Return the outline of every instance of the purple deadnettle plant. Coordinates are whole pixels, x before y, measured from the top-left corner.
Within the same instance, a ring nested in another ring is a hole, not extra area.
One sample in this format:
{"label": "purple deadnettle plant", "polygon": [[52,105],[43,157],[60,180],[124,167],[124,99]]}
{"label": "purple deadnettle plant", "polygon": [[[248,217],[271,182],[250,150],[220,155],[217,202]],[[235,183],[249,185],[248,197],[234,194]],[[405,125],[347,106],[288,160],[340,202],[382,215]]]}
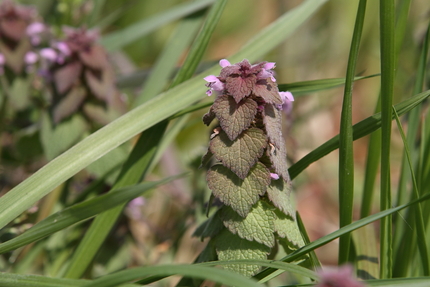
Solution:
{"label": "purple deadnettle plant", "polygon": [[[214,103],[207,114],[203,118],[204,123],[209,126],[216,119],[217,124],[211,137],[208,151],[201,164],[210,166],[207,175],[208,185],[212,192],[212,197],[221,202],[222,206],[210,219],[197,229],[195,235],[203,238],[210,237],[210,243],[198,260],[203,261],[208,260],[265,259],[275,245],[280,243],[288,253],[304,244],[295,220],[295,214],[290,202],[290,193],[291,187],[286,158],[286,149],[281,130],[282,118],[282,109],[290,107],[294,99],[290,92],[279,92],[273,70],[275,63],[263,62],[252,65],[246,59],[239,63],[231,64],[226,60],[221,60],[220,64],[222,68],[219,76],[211,75],[205,78],[209,89],[207,94],[216,96]],[[230,264],[227,268],[248,276],[255,274],[260,268],[256,265]],[[207,254],[216,254],[216,258],[210,258]]]}
{"label": "purple deadnettle plant", "polygon": [[63,41],[54,41],[49,48],[41,49],[40,54],[43,59],[42,68],[42,73],[45,77],[53,86],[53,113],[54,121],[58,122],[74,113],[78,110],[82,110],[86,116],[93,120],[102,124],[106,124],[111,120],[125,111],[125,104],[120,100],[118,91],[116,89],[114,72],[104,48],[97,43],[99,36],[97,31],[83,28],[76,28],[64,27],[63,31],[66,37]]}

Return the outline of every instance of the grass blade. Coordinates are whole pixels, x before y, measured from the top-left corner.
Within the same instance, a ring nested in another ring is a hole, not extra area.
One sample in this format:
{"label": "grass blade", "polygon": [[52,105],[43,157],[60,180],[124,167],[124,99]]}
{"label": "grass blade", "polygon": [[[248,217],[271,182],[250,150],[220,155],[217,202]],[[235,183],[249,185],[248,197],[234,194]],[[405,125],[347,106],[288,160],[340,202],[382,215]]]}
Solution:
{"label": "grass blade", "polygon": [[230,286],[244,286],[242,287],[262,286],[253,280],[232,272],[220,269],[196,265],[166,265],[162,266],[154,266],[133,268],[121,271],[101,277],[83,286],[90,287],[105,287],[116,286],[120,284],[150,276],[167,276],[178,275],[209,280]]}
{"label": "grass blade", "polygon": [[[353,83],[363,26],[367,0],[361,0],[359,3],[348,62],[343,102],[340,122],[339,145],[339,179],[338,184],[339,188],[338,192],[339,200],[339,226],[344,227],[352,222],[354,188],[354,167],[353,144],[352,109],[352,97]],[[351,238],[351,234],[346,234],[340,238],[339,245],[339,252],[338,263],[343,264],[348,261],[350,248]]]}
{"label": "grass blade", "polygon": [[[395,68],[395,62],[396,58],[395,54],[394,29],[395,17],[394,0],[380,0],[380,24],[381,78],[381,184],[380,209],[384,210],[391,207],[390,151],[391,137],[392,107],[392,101],[394,84]],[[380,260],[380,279],[392,278],[392,216],[390,215],[381,219]]]}
{"label": "grass blade", "polygon": [[178,61],[191,42],[197,32],[197,30],[201,25],[201,15],[197,16],[193,15],[182,19],[174,33],[168,41],[153,67],[152,67],[151,72],[146,80],[141,93],[138,96],[132,105],[137,106],[154,97],[165,89],[170,78],[176,67]]}
{"label": "grass blade", "polygon": [[[420,202],[413,209],[415,217],[415,228],[417,235],[418,246],[422,264],[423,271],[425,276],[429,276],[430,269],[430,265],[428,255],[428,250],[426,242],[425,226],[423,218],[423,213],[422,208]],[[393,106],[393,108],[396,118],[396,122],[402,138],[409,167],[412,179],[413,187],[413,194],[415,195],[414,199],[419,197],[419,193],[417,184],[412,163],[410,151],[408,143],[398,116]]]}

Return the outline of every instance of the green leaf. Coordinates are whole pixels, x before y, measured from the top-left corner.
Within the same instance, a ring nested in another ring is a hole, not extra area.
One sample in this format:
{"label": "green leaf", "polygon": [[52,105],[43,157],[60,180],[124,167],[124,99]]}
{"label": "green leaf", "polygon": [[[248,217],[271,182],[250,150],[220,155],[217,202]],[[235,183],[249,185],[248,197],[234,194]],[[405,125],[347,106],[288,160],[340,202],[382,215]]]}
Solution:
{"label": "green leaf", "polygon": [[282,119],[281,112],[272,105],[270,104],[266,104],[264,109],[264,113],[263,120],[265,127],[267,135],[270,141],[275,147],[279,149],[281,147],[285,144],[282,134]]}
{"label": "green leaf", "polygon": [[285,214],[293,218],[295,213],[291,204],[291,200],[290,196],[291,192],[291,182],[285,182],[282,180],[272,180],[271,184],[267,187],[267,195],[272,204]]}
{"label": "green leaf", "polygon": [[260,243],[273,248],[275,241],[274,232],[275,224],[274,226],[275,215],[271,210],[272,208],[266,203],[260,200],[253,207],[246,217],[244,218],[240,216],[230,207],[226,206],[221,209],[220,215],[225,227],[234,234],[237,234],[240,238]]}
{"label": "green leaf", "polygon": [[[270,248],[262,244],[253,241],[253,242],[243,239],[238,236],[233,234],[226,229],[216,237],[216,249],[219,261],[224,261],[244,259],[266,259],[267,255],[270,251]],[[225,265],[224,268],[246,276],[251,276],[254,274],[260,269],[260,265],[238,264]]]}
{"label": "green leaf", "polygon": [[240,179],[245,179],[251,169],[262,155],[266,146],[266,137],[262,130],[255,128],[250,128],[241,134],[235,141],[231,141],[227,136],[225,132],[221,131],[218,136],[213,138],[210,143],[210,149],[214,156],[237,175]]}
{"label": "green leaf", "polygon": [[29,106],[31,104],[30,97],[30,87],[31,79],[24,78],[20,77],[16,77],[13,81],[9,91],[10,92],[9,103],[12,108],[17,111],[22,110]]}
{"label": "green leaf", "polygon": [[259,287],[263,286],[253,280],[224,270],[210,267],[195,265],[163,265],[161,266],[151,266],[132,268],[121,271],[101,277],[85,285],[85,287],[112,287],[117,286],[120,284],[151,276],[167,276],[178,275],[209,280],[215,282],[229,286],[248,287]]}
{"label": "green leaf", "polygon": [[185,16],[205,8],[213,3],[215,0],[201,0],[199,1],[191,2],[178,5],[171,9],[143,20],[127,27],[119,31],[116,31],[103,37],[101,41],[102,45],[110,52],[118,50],[153,31],[158,28],[168,23],[179,19]]}
{"label": "green leaf", "polygon": [[252,207],[266,191],[267,187],[270,183],[270,174],[266,167],[262,163],[257,163],[251,170],[247,177],[243,180],[238,177],[226,167],[220,164],[212,166],[207,175],[207,180],[209,188],[213,191],[213,194],[221,200],[225,204],[232,207],[237,213],[243,217],[246,217]]}
{"label": "green leaf", "polygon": [[[217,97],[212,107],[212,110],[215,114],[222,128],[228,136],[230,140],[234,141],[242,132],[250,126],[254,118],[257,113],[257,103],[253,100],[249,98],[244,99],[238,103],[230,96],[224,95]],[[210,117],[210,111],[209,114],[207,117]]]}
{"label": "green leaf", "polygon": [[303,239],[296,222],[294,218],[286,215],[275,208],[274,212],[276,216],[274,221],[275,225],[275,230],[280,238],[278,239],[287,244],[290,250],[294,250],[299,248],[305,245]]}
{"label": "green leaf", "polygon": [[[364,21],[367,0],[360,0],[357,13],[348,61],[342,109],[340,122],[339,143],[339,172],[338,187],[339,209],[339,226],[342,227],[352,222],[354,191],[354,167],[353,144],[352,106],[352,94],[354,78]],[[347,234],[341,237],[340,236],[338,259],[339,264],[343,264],[348,261],[350,250],[351,235]]]}
{"label": "green leaf", "polygon": [[[294,96],[306,94],[310,93],[324,90],[334,88],[341,86],[345,84],[345,78],[330,78],[328,79],[323,79],[297,82],[285,84],[279,84],[278,87],[280,91],[288,91],[293,92]],[[354,81],[375,77],[381,74],[373,74],[373,75],[357,77],[354,78]]]}

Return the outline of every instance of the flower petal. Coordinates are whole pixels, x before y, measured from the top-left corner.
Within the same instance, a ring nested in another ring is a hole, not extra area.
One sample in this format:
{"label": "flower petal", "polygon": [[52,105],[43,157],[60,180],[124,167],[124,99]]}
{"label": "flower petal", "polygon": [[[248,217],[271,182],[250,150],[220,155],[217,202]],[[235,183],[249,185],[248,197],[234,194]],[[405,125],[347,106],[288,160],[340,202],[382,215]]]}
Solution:
{"label": "flower petal", "polygon": [[219,63],[222,68],[223,68],[227,66],[231,66],[231,64],[228,60],[224,59],[221,59]]}

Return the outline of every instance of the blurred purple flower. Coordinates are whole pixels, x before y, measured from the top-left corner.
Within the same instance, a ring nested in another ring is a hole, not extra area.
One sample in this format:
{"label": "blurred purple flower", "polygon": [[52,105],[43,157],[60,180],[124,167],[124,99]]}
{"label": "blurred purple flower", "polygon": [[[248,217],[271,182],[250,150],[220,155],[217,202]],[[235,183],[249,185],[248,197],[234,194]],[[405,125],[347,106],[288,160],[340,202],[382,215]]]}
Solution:
{"label": "blurred purple flower", "polygon": [[283,104],[281,105],[277,105],[277,108],[280,110],[284,111],[284,113],[288,115],[291,113],[292,107],[292,103],[294,100],[292,93],[287,91],[288,92],[279,92],[279,94],[282,100],[283,100]]}
{"label": "blurred purple flower", "polygon": [[46,31],[47,31],[47,27],[42,23],[38,22],[35,22],[27,26],[26,30],[26,34],[30,37],[30,42],[31,40],[32,45],[36,46],[40,44],[41,40],[41,34]]}
{"label": "blurred purple flower", "polygon": [[25,54],[24,60],[27,65],[33,65],[37,62],[38,58],[38,56],[35,52],[31,51],[30,51]]}
{"label": "blurred purple flower", "polygon": [[335,268],[336,269],[321,270],[317,272],[321,280],[314,287],[364,287],[365,285],[357,280],[353,275],[353,267],[350,265],[346,265]]}
{"label": "blurred purple flower", "polygon": [[0,55],[0,74],[1,76],[4,72],[5,57],[4,56],[1,52]]}
{"label": "blurred purple flower", "polygon": [[142,197],[137,197],[129,202],[126,209],[127,213],[132,219],[137,220],[141,218],[142,217],[141,208],[145,203],[145,199]]}

